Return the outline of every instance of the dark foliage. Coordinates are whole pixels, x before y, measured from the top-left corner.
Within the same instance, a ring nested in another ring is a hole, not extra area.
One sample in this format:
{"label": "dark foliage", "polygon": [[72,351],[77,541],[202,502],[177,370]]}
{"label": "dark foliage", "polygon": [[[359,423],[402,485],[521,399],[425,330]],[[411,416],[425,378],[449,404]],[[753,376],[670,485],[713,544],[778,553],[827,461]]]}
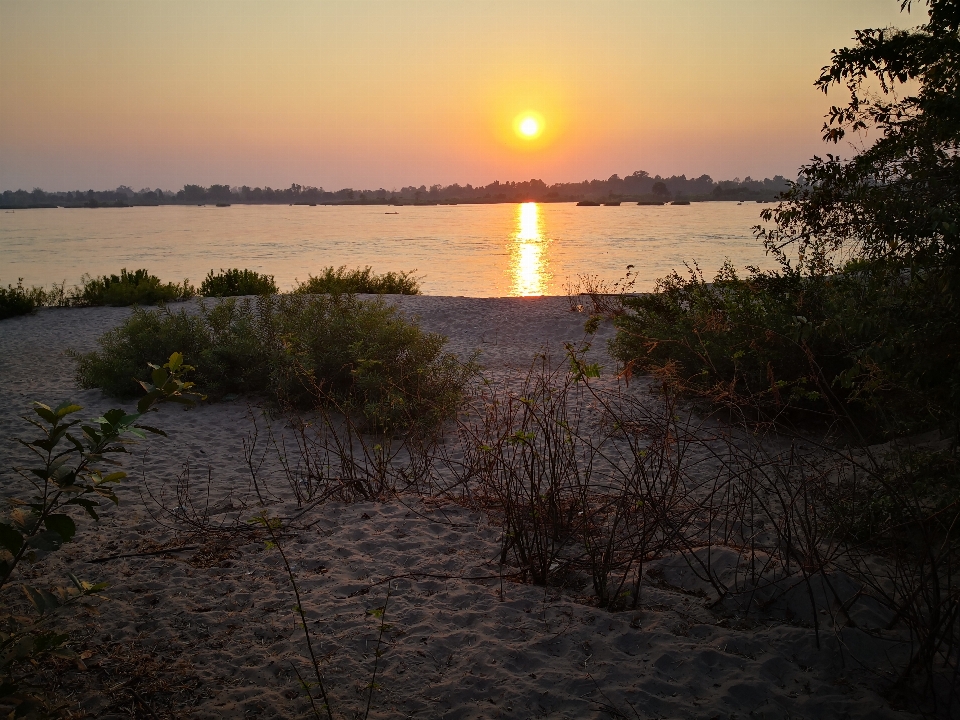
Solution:
{"label": "dark foliage", "polygon": [[247,269],[242,270],[234,268],[225,271],[221,269],[220,273],[215,276],[212,268],[201,284],[199,294],[204,297],[221,297],[274,294],[279,291],[272,275],[261,274]]}
{"label": "dark foliage", "polygon": [[348,293],[420,295],[419,282],[412,272],[388,272],[381,275],[374,274],[370,266],[348,271],[344,265],[334,270],[333,266],[325,268],[319,276],[310,275],[307,281],[299,284],[294,292],[304,294],[339,294]]}
{"label": "dark foliage", "polygon": [[281,402],[308,409],[329,399],[363,416],[372,426],[387,427],[411,423],[430,424],[447,415],[454,408],[472,368],[443,353],[444,337],[423,331],[381,300],[362,300],[350,295],[300,295],[262,296],[255,301],[226,300],[197,314],[163,308],[152,311],[137,309],[125,323],[100,338],[101,350],[78,356],[77,379],[83,387],[99,387],[112,396],[129,396],[135,392],[145,364],[165,355],[170,347],[180,348],[210,396],[216,398],[235,393],[265,391]]}
{"label": "dark foliage", "polygon": [[193,296],[194,290],[186,280],[181,284],[171,283],[162,283],[158,277],[152,275],[145,269],[139,269],[131,273],[122,268],[120,275],[106,275],[95,278],[84,276],[82,280],[82,286],[73,290],[70,303],[75,306],[104,306],[153,305],[157,303],[188,299]]}
{"label": "dark foliage", "polygon": [[43,303],[43,290],[36,288],[31,289],[23,288],[22,279],[14,286],[9,285],[5,288],[0,287],[0,320],[32,312],[35,308]]}

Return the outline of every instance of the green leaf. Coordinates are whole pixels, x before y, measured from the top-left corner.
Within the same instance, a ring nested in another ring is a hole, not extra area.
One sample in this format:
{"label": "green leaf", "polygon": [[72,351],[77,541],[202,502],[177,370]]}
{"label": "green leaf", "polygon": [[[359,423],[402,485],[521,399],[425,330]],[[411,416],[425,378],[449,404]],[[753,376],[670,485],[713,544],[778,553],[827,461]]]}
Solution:
{"label": "green leaf", "polygon": [[76,532],[76,526],[74,522],[68,515],[62,514],[55,514],[49,516],[44,520],[44,524],[48,530],[55,532],[61,536],[63,543],[70,542]]}
{"label": "green leaf", "polygon": [[168,362],[165,366],[167,368],[173,373],[177,372],[183,364],[183,355],[179,352],[175,352],[170,355]]}
{"label": "green leaf", "polygon": [[47,406],[34,406],[34,412],[44,420],[50,424],[55,424],[58,418],[54,412]]}
{"label": "green leaf", "polygon": [[62,418],[69,414],[82,410],[82,406],[71,402],[67,401],[60,404],[54,411],[56,414],[57,418]]}

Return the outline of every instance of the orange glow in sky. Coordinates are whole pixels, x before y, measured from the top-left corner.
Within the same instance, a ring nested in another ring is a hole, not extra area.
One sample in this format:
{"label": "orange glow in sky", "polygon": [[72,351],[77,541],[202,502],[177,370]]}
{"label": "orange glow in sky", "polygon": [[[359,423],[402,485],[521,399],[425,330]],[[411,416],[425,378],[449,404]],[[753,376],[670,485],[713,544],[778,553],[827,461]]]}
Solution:
{"label": "orange glow in sky", "polygon": [[0,190],[113,188],[120,184],[176,189],[187,183],[371,189],[538,178],[548,183],[625,175],[641,169],[664,175],[708,173],[716,179],[788,175],[824,149],[820,136],[824,112],[845,100],[836,93],[826,98],[812,85],[833,49],[848,45],[857,28],[915,25],[925,21],[918,3],[910,15],[899,14],[900,0],[810,0],[799,2],[688,0],[591,0],[587,13],[581,0],[529,0],[523,3],[479,3],[472,0],[170,0],[159,2],[117,2],[109,0],[0,0]]}

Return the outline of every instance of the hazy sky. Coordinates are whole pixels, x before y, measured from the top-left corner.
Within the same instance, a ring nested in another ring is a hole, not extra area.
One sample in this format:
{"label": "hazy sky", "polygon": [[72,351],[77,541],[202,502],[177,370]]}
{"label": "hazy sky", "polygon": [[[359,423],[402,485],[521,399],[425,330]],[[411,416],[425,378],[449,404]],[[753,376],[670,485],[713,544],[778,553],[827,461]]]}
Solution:
{"label": "hazy sky", "polygon": [[[900,0],[219,0],[0,0],[0,189],[105,189],[121,184],[176,189],[185,183],[288,186],[291,182],[337,189],[539,178],[551,182],[629,174],[638,168],[661,174],[713,175],[714,179],[794,173],[799,164],[826,150],[819,139],[823,113],[841,94],[826,98],[812,86],[831,49],[848,44],[856,28],[921,24],[922,14],[900,15]],[[521,140],[513,130],[516,115],[529,109],[543,117],[543,132],[536,140]]]}

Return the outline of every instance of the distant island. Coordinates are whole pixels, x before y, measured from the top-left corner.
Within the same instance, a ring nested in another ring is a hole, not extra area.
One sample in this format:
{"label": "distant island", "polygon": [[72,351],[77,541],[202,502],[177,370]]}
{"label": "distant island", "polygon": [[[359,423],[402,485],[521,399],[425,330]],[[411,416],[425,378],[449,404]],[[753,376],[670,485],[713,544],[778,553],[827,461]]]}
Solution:
{"label": "distant island", "polygon": [[179,191],[145,188],[138,191],[123,185],[114,190],[88,190],[47,192],[41,189],[5,191],[0,195],[0,209],[17,209],[57,207],[114,207],[209,204],[223,206],[235,204],[354,205],[420,205],[537,202],[631,202],[772,201],[790,186],[782,175],[757,181],[751,178],[715,181],[707,174],[693,179],[684,175],[663,177],[640,170],[624,177],[615,174],[605,180],[598,179],[548,185],[541,180],[494,182],[484,186],[463,185],[404,187],[400,190],[344,188],[332,192],[323,188],[294,184],[284,189],[221,185],[186,185]]}

